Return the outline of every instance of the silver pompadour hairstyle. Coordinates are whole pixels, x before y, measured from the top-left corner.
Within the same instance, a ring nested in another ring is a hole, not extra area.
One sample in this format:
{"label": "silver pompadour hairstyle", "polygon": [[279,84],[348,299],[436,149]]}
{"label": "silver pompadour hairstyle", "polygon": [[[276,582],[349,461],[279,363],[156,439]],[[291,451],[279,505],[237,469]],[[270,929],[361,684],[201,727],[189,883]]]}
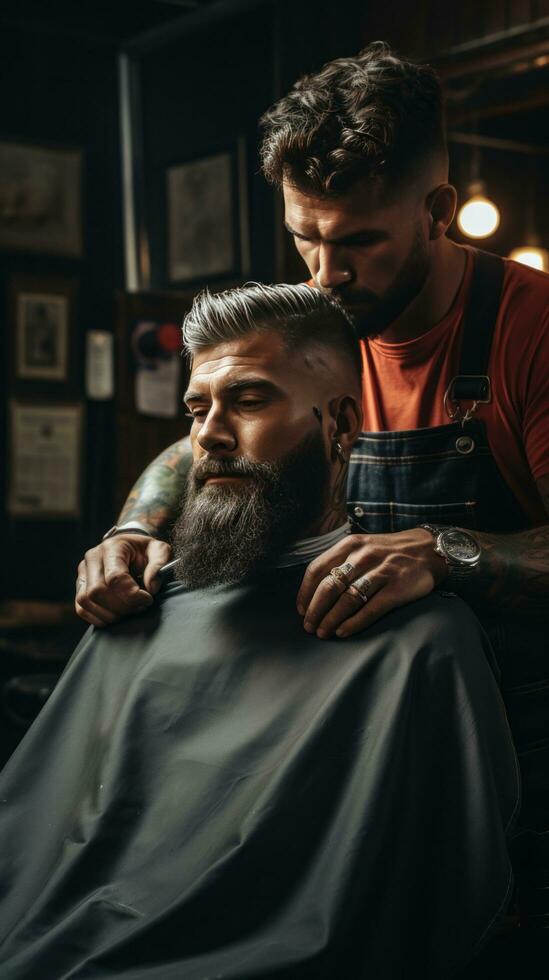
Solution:
{"label": "silver pompadour hairstyle", "polygon": [[207,288],[195,298],[191,310],[184,318],[182,327],[184,348],[191,357],[201,349],[238,338],[253,332],[279,331],[290,350],[316,340],[349,354],[360,375],[361,359],[358,341],[352,321],[338,301],[306,284],[284,284],[268,285],[252,282],[239,287],[212,294]]}

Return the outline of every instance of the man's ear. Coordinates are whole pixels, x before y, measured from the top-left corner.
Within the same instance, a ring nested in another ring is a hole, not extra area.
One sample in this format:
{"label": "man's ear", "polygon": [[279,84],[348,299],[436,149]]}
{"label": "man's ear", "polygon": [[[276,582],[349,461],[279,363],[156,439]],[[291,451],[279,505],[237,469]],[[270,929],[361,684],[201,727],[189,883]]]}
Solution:
{"label": "man's ear", "polygon": [[346,456],[350,456],[351,450],[361,431],[363,418],[360,399],[355,396],[346,394],[333,399],[329,402],[329,412],[330,416],[329,427],[330,438],[338,441]]}
{"label": "man's ear", "polygon": [[455,214],[457,203],[457,193],[455,188],[449,184],[442,184],[435,188],[427,197],[426,204],[429,213],[430,229],[429,236],[431,240],[436,240],[444,234],[453,220]]}

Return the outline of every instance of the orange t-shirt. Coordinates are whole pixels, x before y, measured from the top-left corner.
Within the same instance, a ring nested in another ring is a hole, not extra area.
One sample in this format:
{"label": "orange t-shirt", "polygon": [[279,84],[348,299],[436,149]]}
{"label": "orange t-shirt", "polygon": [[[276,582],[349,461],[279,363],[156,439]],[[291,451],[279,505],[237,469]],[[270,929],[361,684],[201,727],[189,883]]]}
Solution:
{"label": "orange t-shirt", "polygon": [[[485,422],[489,444],[501,474],[534,525],[548,522],[534,481],[549,473],[549,276],[506,259],[501,302],[492,343],[488,372],[492,386],[492,402],[478,407],[476,417]],[[373,432],[410,430],[443,425],[450,421],[444,409],[444,395],[450,381],[458,372],[464,311],[472,279],[473,253],[469,250],[464,278],[452,307],[444,319],[426,333],[404,343],[387,343],[380,339],[362,341],[364,380],[363,388],[364,430]]]}

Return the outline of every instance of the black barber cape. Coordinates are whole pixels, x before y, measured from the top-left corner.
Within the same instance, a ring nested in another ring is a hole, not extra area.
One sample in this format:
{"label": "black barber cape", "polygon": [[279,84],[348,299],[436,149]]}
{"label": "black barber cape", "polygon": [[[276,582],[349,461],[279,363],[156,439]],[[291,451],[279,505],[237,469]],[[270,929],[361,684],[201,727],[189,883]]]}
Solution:
{"label": "black barber cape", "polygon": [[242,980],[248,978],[339,980],[451,977],[499,923],[512,884],[505,840],[518,806],[517,768],[501,701],[486,655],[485,639],[474,616],[459,599],[434,595],[392,613],[367,632],[345,640],[322,641],[305,633],[294,602],[303,568],[278,569],[256,583],[188,592],[178,584],[169,585],[150,611],[103,631],[88,630],[45,708],[0,777],[0,975],[3,980],[67,980],[73,978],[152,980]]}

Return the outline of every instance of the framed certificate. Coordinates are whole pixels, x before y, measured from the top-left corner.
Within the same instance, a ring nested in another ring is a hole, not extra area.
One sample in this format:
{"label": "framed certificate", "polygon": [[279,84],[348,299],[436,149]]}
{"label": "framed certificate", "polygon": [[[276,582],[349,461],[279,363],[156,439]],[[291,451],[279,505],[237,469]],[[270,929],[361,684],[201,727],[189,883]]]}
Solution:
{"label": "framed certificate", "polygon": [[12,401],[10,407],[11,460],[8,510],[13,518],[59,519],[80,517],[80,500],[81,452],[83,410],[80,404],[53,405],[49,404],[30,404]]}

